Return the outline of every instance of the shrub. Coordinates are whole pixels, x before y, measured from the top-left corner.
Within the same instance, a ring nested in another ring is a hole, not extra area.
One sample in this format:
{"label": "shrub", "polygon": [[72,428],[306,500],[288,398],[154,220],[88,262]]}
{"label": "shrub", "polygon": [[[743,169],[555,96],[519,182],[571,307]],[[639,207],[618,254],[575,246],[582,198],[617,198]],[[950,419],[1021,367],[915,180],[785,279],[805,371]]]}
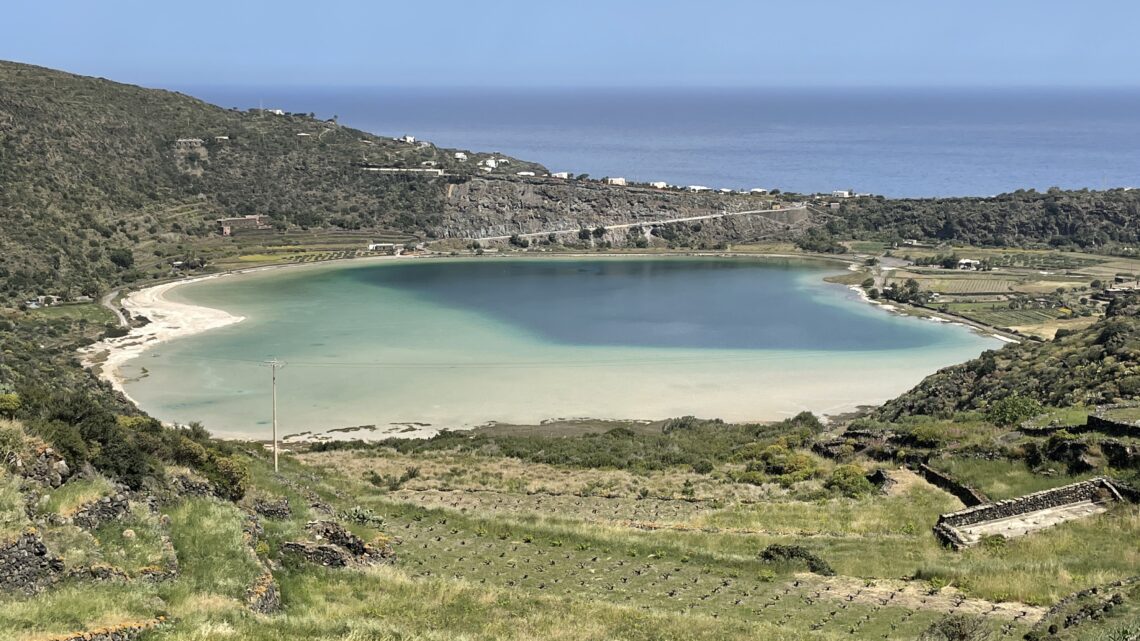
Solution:
{"label": "shrub", "polygon": [[214,484],[216,492],[220,498],[238,502],[245,494],[249,480],[249,473],[246,466],[230,457],[215,455],[211,455],[208,463],[201,468],[204,475]]}
{"label": "shrub", "polygon": [[19,395],[15,393],[5,393],[0,395],[0,416],[14,417],[16,413],[21,407],[21,399]]}
{"label": "shrub", "polygon": [[712,472],[714,468],[713,463],[707,459],[701,459],[692,465],[693,471],[698,474],[708,474]]}
{"label": "shrub", "polygon": [[834,576],[835,572],[828,563],[802,546],[791,545],[771,544],[762,551],[759,556],[761,560],[771,563],[787,563],[797,561],[803,561],[811,572],[824,576]]}
{"label": "shrub", "polygon": [[920,641],[985,641],[991,638],[992,631],[982,618],[963,614],[953,614],[933,623],[920,637]]}
{"label": "shrub", "polygon": [[825,483],[825,487],[849,497],[857,497],[869,495],[874,491],[874,487],[864,475],[863,469],[856,465],[841,465],[834,469]]}
{"label": "shrub", "polygon": [[1012,426],[1039,414],[1044,410],[1041,403],[1034,399],[1014,394],[994,402],[986,410],[987,419],[1000,426]]}

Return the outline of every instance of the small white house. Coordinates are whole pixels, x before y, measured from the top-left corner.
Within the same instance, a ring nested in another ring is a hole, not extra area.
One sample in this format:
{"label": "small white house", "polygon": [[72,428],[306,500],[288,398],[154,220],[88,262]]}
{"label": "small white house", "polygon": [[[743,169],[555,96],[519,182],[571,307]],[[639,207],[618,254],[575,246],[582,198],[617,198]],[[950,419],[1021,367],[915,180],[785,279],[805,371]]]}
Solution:
{"label": "small white house", "polygon": [[655,181],[648,184],[652,187],[659,189],[665,189],[668,187],[668,183],[661,181]]}
{"label": "small white house", "polygon": [[493,170],[499,165],[495,158],[489,158],[479,162],[478,164],[488,170]]}
{"label": "small white house", "polygon": [[457,160],[461,162],[466,162],[468,158],[467,154],[463,152],[455,152],[454,157]]}
{"label": "small white house", "polygon": [[627,186],[627,180],[623,177],[610,177],[606,179],[605,183],[612,185],[623,186]]}
{"label": "small white house", "polygon": [[281,109],[270,109],[266,111],[274,115],[283,116],[285,115],[285,111]]}
{"label": "small white house", "polygon": [[698,185],[691,185],[686,187],[686,190],[693,192],[700,192],[709,191],[710,189],[709,187]]}
{"label": "small white house", "polygon": [[720,188],[718,191],[722,193],[731,193],[734,191],[730,188]]}
{"label": "small white house", "polygon": [[832,192],[832,196],[840,198],[850,198],[855,195],[853,191],[849,190],[835,190]]}
{"label": "small white house", "polygon": [[437,165],[436,161],[430,160],[426,161],[420,162],[420,166],[425,167],[434,167]]}
{"label": "small white house", "polygon": [[531,171],[520,171],[515,174],[521,177],[531,177],[535,176],[535,172]]}
{"label": "small white house", "polygon": [[564,171],[562,172],[556,172],[551,174],[551,178],[564,179],[571,179],[571,173]]}
{"label": "small white house", "polygon": [[408,144],[414,144],[416,141],[415,137],[410,135],[403,135],[405,136],[395,139],[399,142],[402,142]]}
{"label": "small white house", "polygon": [[374,243],[370,242],[368,246],[368,251],[389,251],[395,248],[395,243]]}
{"label": "small white house", "polygon": [[769,189],[761,188],[753,188],[748,191],[753,194],[762,195],[768,194],[770,191]]}
{"label": "small white house", "polygon": [[977,260],[971,259],[960,259],[958,262],[958,270],[976,270],[980,268],[981,262]]}

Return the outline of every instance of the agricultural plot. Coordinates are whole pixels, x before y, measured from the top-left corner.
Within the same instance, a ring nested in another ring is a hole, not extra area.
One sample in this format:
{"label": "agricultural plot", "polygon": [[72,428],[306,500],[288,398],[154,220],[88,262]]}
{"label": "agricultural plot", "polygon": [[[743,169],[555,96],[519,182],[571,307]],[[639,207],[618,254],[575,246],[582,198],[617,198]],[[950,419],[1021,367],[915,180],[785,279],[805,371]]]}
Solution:
{"label": "agricultural plot", "polygon": [[968,277],[934,277],[918,274],[911,276],[891,277],[887,282],[904,286],[907,278],[914,278],[920,285],[921,289],[942,294],[989,294],[1014,292],[1019,284],[1018,280],[1006,278]]}

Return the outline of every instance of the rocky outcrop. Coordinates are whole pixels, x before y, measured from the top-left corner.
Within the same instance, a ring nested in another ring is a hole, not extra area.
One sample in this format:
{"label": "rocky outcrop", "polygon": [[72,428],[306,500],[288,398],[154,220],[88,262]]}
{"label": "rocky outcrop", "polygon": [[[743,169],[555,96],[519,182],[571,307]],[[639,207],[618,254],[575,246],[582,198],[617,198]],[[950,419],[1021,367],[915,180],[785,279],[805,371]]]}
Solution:
{"label": "rocky outcrop", "polygon": [[[713,215],[722,212],[762,210],[771,208],[774,203],[772,197],[712,192],[692,192],[632,186],[615,186],[593,181],[570,181],[538,177],[515,180],[475,177],[448,186],[443,217],[433,232],[438,238],[481,238],[531,233],[564,231],[573,240],[579,229],[645,222],[647,232],[653,221]],[[811,217],[805,209],[762,215],[731,217],[701,221],[690,233],[695,242],[740,241],[761,238],[796,228]],[[627,231],[623,230],[603,239],[623,243]]]}
{"label": "rocky outcrop", "polygon": [[19,592],[33,593],[53,582],[64,570],[63,560],[50,554],[37,531],[29,529],[14,541],[0,547],[0,592]]}
{"label": "rocky outcrop", "polygon": [[395,561],[395,554],[389,545],[378,547],[367,543],[337,523],[329,521],[315,521],[307,524],[306,529],[318,543],[298,541],[285,543],[281,549],[287,554],[299,556],[309,562],[328,567],[343,567],[354,564],[367,565]]}

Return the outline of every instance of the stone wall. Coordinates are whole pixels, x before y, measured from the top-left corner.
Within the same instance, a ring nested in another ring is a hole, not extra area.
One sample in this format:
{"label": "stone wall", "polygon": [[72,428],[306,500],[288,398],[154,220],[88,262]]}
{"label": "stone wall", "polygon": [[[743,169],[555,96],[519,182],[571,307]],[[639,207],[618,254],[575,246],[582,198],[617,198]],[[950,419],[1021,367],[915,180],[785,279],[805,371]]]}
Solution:
{"label": "stone wall", "polygon": [[922,462],[918,467],[918,472],[925,480],[958,498],[967,507],[977,506],[989,503],[989,499],[981,492],[962,483]]}
{"label": "stone wall", "polygon": [[1089,431],[1117,437],[1127,437],[1140,438],[1140,426],[1108,419],[1094,414],[1089,416],[1087,424],[1082,431]]}
{"label": "stone wall", "polygon": [[0,546],[0,592],[13,592],[17,591],[32,593],[54,581],[64,570],[63,560],[50,555],[38,532],[34,530],[28,530],[14,541]]}
{"label": "stone wall", "polygon": [[130,512],[130,505],[128,496],[123,491],[110,496],[106,496],[81,506],[72,518],[74,524],[85,529],[93,529],[104,523],[121,519]]}
{"label": "stone wall", "polygon": [[954,528],[1007,518],[1015,517],[1023,514],[1085,501],[1125,500],[1118,489],[1109,479],[1099,477],[1093,479],[1026,495],[1021,497],[972,507],[957,512],[941,515],[934,529],[935,535],[945,543],[957,549],[965,547],[965,542],[955,533]]}

